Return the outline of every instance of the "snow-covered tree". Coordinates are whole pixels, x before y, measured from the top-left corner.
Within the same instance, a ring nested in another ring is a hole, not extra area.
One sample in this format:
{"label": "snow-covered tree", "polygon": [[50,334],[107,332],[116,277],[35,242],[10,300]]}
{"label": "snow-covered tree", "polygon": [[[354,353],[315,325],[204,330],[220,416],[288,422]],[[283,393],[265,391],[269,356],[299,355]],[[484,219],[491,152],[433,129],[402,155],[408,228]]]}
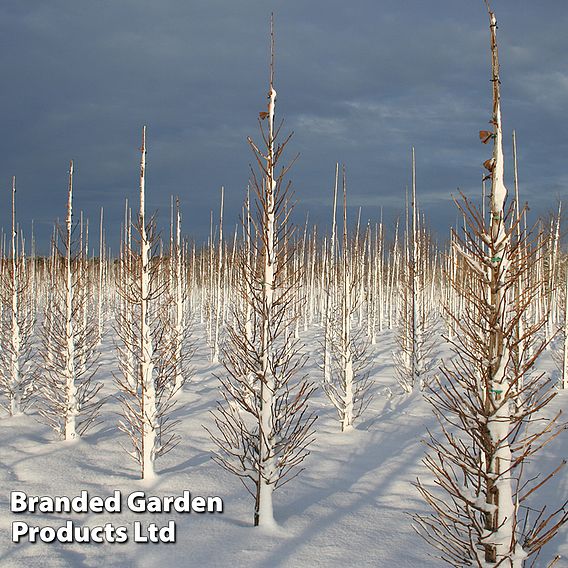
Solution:
{"label": "snow-covered tree", "polygon": [[[435,312],[429,294],[433,277],[432,261],[435,257],[429,236],[424,228],[419,225],[419,211],[416,198],[416,180],[415,151],[412,147],[412,187],[410,209],[407,204],[406,240],[403,261],[403,269],[399,277],[399,323],[396,336],[398,349],[393,355],[396,368],[396,379],[407,394],[416,388],[423,389],[428,381],[432,367],[432,354],[435,338]],[[409,211],[411,219],[409,223]]]}
{"label": "snow-covered tree", "polygon": [[103,384],[92,381],[98,367],[98,357],[95,349],[98,342],[98,328],[94,318],[90,317],[89,304],[91,298],[85,249],[74,239],[78,225],[73,225],[73,163],[71,160],[69,172],[67,212],[65,228],[60,230],[60,235],[54,238],[50,279],[50,289],[44,311],[41,352],[42,362],[38,370],[40,389],[39,413],[64,440],[73,440],[81,436],[96,419],[103,401],[98,395]]}
{"label": "snow-covered tree", "polygon": [[97,317],[97,327],[98,343],[100,344],[102,341],[106,316],[106,302],[108,302],[108,296],[105,289],[108,283],[107,278],[108,267],[106,262],[105,245],[103,222],[104,211],[101,206],[100,214],[99,235],[99,253],[97,265],[97,305],[96,309]]}
{"label": "snow-covered tree", "polygon": [[332,224],[329,247],[329,252],[327,246],[324,247],[324,258],[322,264],[322,275],[321,286],[324,292],[323,327],[324,327],[323,338],[323,368],[324,382],[329,383],[331,380],[331,363],[332,359],[331,348],[331,337],[332,333],[331,326],[332,319],[333,299],[335,291],[336,235],[336,221],[337,201],[339,174],[339,164],[336,162],[333,204]]}
{"label": "snow-covered tree", "polygon": [[564,297],[563,301],[564,311],[564,321],[562,330],[563,332],[563,341],[561,375],[561,383],[562,389],[568,389],[568,266],[566,266],[564,273]]}
{"label": "snow-covered tree", "polygon": [[340,261],[333,275],[335,281],[330,288],[337,290],[331,302],[331,309],[327,309],[329,320],[326,325],[328,337],[324,349],[329,348],[331,355],[330,376],[328,381],[324,380],[322,386],[327,396],[337,410],[342,432],[352,428],[355,420],[360,416],[371,400],[369,389],[371,385],[366,368],[368,364],[366,353],[368,341],[361,326],[357,329],[353,329],[353,317],[359,306],[360,300],[355,293],[360,283],[361,274],[354,270],[354,259],[358,255],[357,237],[352,245],[348,239],[347,218],[347,198],[345,172],[344,168],[343,173],[343,235]]}
{"label": "snow-covered tree", "polygon": [[[254,231],[251,243],[256,250],[254,254],[241,254],[239,260],[239,293],[244,303],[250,305],[250,311],[236,309],[232,322],[227,327],[227,339],[222,360],[225,372],[220,378],[222,399],[213,413],[216,428],[210,434],[217,447],[214,458],[222,467],[239,477],[255,500],[254,526],[274,526],[273,491],[299,473],[298,467],[308,454],[308,447],[313,439],[312,428],[315,417],[308,407],[308,399],[314,387],[299,375],[304,362],[290,320],[293,302],[298,301],[294,290],[298,283],[298,271],[285,270],[285,262],[292,262],[290,251],[284,251],[285,231],[291,230],[285,205],[289,186],[283,182],[287,167],[277,173],[278,162],[290,137],[278,145],[275,121],[276,93],[273,80],[273,61],[271,57],[267,112],[260,112],[261,133],[266,146],[262,150],[249,138],[261,172],[260,178],[252,171],[252,185],[256,193],[257,216],[253,223]],[[273,55],[273,36],[271,23],[271,43]],[[266,130],[262,128],[263,120],[268,122]]]}
{"label": "snow-covered tree", "polygon": [[123,246],[118,288],[122,301],[116,315],[117,348],[119,360],[120,373],[115,376],[122,408],[119,427],[129,435],[133,448],[130,454],[139,464],[142,479],[152,478],[155,474],[154,463],[157,458],[173,448],[180,438],[175,432],[176,422],[170,419],[170,413],[173,407],[176,381],[176,341],[170,341],[172,335],[170,313],[171,299],[167,292],[167,282],[162,277],[169,269],[168,263],[158,255],[157,250],[159,246],[153,217],[147,222],[145,208],[146,130],[144,126],[142,136],[140,171],[139,211],[138,220],[133,229],[137,232],[138,247],[133,246],[129,236]]}
{"label": "snow-covered tree", "polygon": [[170,276],[168,293],[171,299],[171,324],[169,328],[172,334],[169,340],[173,357],[174,367],[172,389],[178,393],[189,379],[190,372],[188,367],[195,348],[191,340],[191,317],[188,304],[188,289],[189,285],[184,250],[184,245],[181,235],[181,215],[179,199],[176,199],[175,214],[175,222],[172,218],[172,236],[170,248]]}
{"label": "snow-covered tree", "polygon": [[[525,331],[522,339],[514,331],[535,293],[537,284],[519,290],[517,282],[538,259],[544,249],[529,238],[515,239],[519,214],[509,222],[513,207],[506,208],[507,191],[504,182],[499,70],[495,15],[490,11],[493,98],[492,131],[480,133],[483,142],[493,141],[493,158],[486,163],[491,181],[489,220],[464,196],[459,204],[467,221],[463,234],[454,240],[463,263],[461,277],[452,279],[451,285],[463,300],[462,312],[453,315],[455,331],[452,343],[456,357],[442,367],[442,377],[431,387],[429,397],[442,433],[426,440],[429,450],[423,461],[434,477],[434,486],[418,479],[417,488],[432,509],[431,515],[415,515],[416,529],[436,550],[441,559],[455,567],[473,566],[518,568],[533,566],[542,548],[568,519],[567,502],[551,512],[535,503],[536,491],[564,465],[541,478],[528,478],[526,471],[529,459],[560,432],[559,414],[548,420],[538,413],[556,394],[549,379],[533,368],[546,343],[536,337],[546,320],[542,318]],[[520,351],[515,365],[515,350]],[[531,355],[526,355],[532,341]]]}
{"label": "snow-covered tree", "polygon": [[10,416],[20,414],[26,406],[34,390],[34,382],[31,363],[33,353],[31,340],[35,321],[35,310],[33,289],[35,276],[31,269],[35,259],[27,260],[25,255],[23,239],[21,241],[21,251],[18,251],[18,234],[16,216],[16,177],[12,178],[12,226],[9,259],[2,259],[3,266],[0,275],[0,393],[4,398],[4,404]]}

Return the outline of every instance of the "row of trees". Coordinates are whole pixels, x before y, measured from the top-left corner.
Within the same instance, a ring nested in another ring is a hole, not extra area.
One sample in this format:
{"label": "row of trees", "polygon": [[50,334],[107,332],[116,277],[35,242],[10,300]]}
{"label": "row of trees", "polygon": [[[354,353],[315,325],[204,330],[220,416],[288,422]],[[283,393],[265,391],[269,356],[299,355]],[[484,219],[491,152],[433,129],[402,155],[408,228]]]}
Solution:
{"label": "row of trees", "polygon": [[[302,371],[305,361],[299,339],[302,331],[316,325],[321,339],[322,389],[337,412],[340,431],[349,430],[370,403],[369,348],[382,330],[395,328],[398,348],[393,357],[402,391],[426,390],[442,434],[429,436],[425,463],[436,485],[418,480],[417,486],[433,514],[415,516],[417,530],[433,545],[442,559],[454,566],[525,566],[568,519],[564,506],[551,513],[525,505],[545,480],[523,480],[526,460],[556,436],[560,428],[559,415],[542,424],[539,414],[556,393],[550,379],[534,370],[538,357],[568,323],[568,274],[560,249],[559,218],[527,230],[526,211],[519,208],[515,143],[515,198],[508,207],[504,175],[499,71],[495,17],[490,11],[493,97],[492,130],[479,133],[484,143],[493,143],[493,157],[486,162],[491,187],[488,211],[464,196],[456,203],[463,216],[463,230],[453,230],[448,250],[442,254],[427,229],[418,206],[414,149],[412,153],[412,182],[403,231],[397,226],[390,244],[382,222],[361,227],[360,215],[353,233],[348,229],[346,168],[336,167],[331,235],[322,239],[307,223],[303,232],[294,230],[288,169],[280,163],[291,136],[279,141],[282,123],[276,124],[276,92],[274,82],[274,37],[271,23],[271,57],[267,109],[258,116],[262,145],[248,139],[258,167],[252,170],[240,227],[229,244],[223,240],[223,189],[218,228],[212,227],[208,244],[200,249],[182,240],[179,202],[174,202],[168,248],[145,209],[146,129],[142,133],[138,214],[134,220],[127,204],[119,257],[113,260],[104,248],[102,210],[98,258],[89,258],[88,223],[73,221],[73,162],[70,163],[66,223],[54,232],[51,258],[28,256],[16,222],[16,181],[12,182],[12,230],[8,253],[4,250],[1,265],[0,386],[9,414],[19,414],[35,397],[39,413],[64,440],[74,440],[96,421],[102,404],[101,383],[96,383],[97,351],[109,320],[113,320],[118,362],[115,382],[122,410],[119,426],[128,436],[142,479],[154,476],[154,461],[180,441],[172,415],[177,393],[188,379],[192,352],[191,321],[205,324],[212,364],[221,361],[220,394],[209,433],[215,447],[214,460],[241,479],[254,499],[254,525],[274,525],[272,492],[299,473],[313,441],[316,416],[308,404],[316,386]],[[444,333],[455,353],[436,375],[433,348]],[[561,386],[568,384],[568,349],[564,340]],[[340,229],[336,226],[340,185],[343,204]]]}

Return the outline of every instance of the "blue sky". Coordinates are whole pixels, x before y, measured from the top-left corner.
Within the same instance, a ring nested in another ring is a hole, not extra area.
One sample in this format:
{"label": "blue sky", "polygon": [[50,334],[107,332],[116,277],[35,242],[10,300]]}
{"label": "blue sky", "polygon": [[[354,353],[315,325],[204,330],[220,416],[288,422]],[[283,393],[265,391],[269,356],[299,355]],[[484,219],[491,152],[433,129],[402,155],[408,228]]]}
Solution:
{"label": "blue sky", "polygon": [[[26,234],[34,218],[39,241],[47,242],[54,219],[64,217],[68,161],[75,160],[76,210],[82,209],[96,228],[100,206],[104,206],[109,242],[116,249],[125,198],[136,201],[141,126],[148,124],[148,207],[164,224],[169,217],[170,194],[181,196],[184,233],[201,241],[208,235],[210,209],[217,215],[220,185],[225,186],[227,231],[237,223],[253,158],[245,137],[258,138],[257,115],[265,107],[268,75],[268,24],[271,10],[275,12],[277,114],[294,133],[287,156],[301,155],[290,173],[297,201],[296,221],[302,224],[308,209],[311,221],[325,226],[331,213],[331,195],[335,161],[346,163],[351,217],[361,205],[363,219],[378,220],[381,208],[390,227],[403,208],[405,186],[410,183],[410,147],[416,147],[419,202],[429,222],[442,238],[457,216],[449,195],[459,187],[468,194],[479,194],[483,163],[491,150],[478,142],[478,130],[487,128],[491,107],[488,18],[482,0],[391,0],[327,1],[132,0],[3,0],[0,24],[0,225],[8,226],[11,176],[17,175],[19,219]],[[493,0],[499,25],[504,131],[509,154],[512,128],[517,130],[521,195],[535,214],[548,214],[568,192],[568,175],[565,162],[568,151],[568,8],[565,1]],[[505,173],[512,188],[510,158]]]}

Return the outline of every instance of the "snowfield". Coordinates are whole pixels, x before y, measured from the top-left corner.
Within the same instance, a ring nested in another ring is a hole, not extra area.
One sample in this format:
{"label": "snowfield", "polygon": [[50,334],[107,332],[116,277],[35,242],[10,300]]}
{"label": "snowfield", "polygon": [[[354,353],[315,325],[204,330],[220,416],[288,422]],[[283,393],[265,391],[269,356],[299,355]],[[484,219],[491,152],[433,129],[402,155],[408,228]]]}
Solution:
{"label": "snowfield", "polygon": [[[117,428],[118,408],[112,374],[116,367],[113,337],[105,337],[98,379],[104,382],[103,392],[109,398],[102,411],[99,425],[77,442],[56,441],[50,428],[37,421],[38,416],[32,407],[27,414],[11,418],[4,414],[0,422],[0,567],[25,567],[188,567],[341,567],[426,568],[445,565],[429,555],[433,550],[414,532],[409,514],[430,512],[411,483],[419,476],[426,481],[430,478],[421,461],[425,451],[421,439],[428,429],[437,430],[436,422],[421,393],[403,394],[394,377],[392,353],[396,346],[392,332],[382,332],[376,346],[370,347],[374,400],[354,429],[341,434],[335,410],[319,388],[311,402],[317,413],[317,438],[305,463],[305,471],[276,491],[274,499],[276,530],[253,528],[253,501],[238,479],[216,465],[210,457],[213,446],[203,426],[212,426],[210,411],[218,397],[216,373],[223,373],[222,365],[211,365],[202,329],[196,325],[193,335],[199,347],[193,360],[194,375],[181,394],[175,414],[182,443],[156,462],[157,478],[141,483],[137,465],[126,453],[130,440]],[[36,496],[78,496],[82,490],[105,498],[118,489],[124,497],[137,490],[153,496],[181,495],[187,489],[194,496],[221,496],[224,504],[223,514],[173,513],[133,513],[123,506],[121,513],[11,513],[9,507],[10,492],[17,490]],[[127,527],[130,536],[134,523],[164,525],[174,519],[176,528],[176,544],[107,543],[101,544],[11,543],[11,523],[20,520],[34,526],[63,526],[69,520],[91,527],[107,524]],[[535,471],[547,472],[568,456],[568,436],[564,432],[539,454],[538,463],[528,464]],[[538,492],[538,503],[559,504],[568,497],[568,475],[564,470]],[[557,553],[564,556],[555,567],[568,567],[568,532],[565,527],[544,550],[536,565],[544,567]],[[317,365],[321,358],[315,330],[301,335],[309,357],[305,370],[313,381],[321,381],[322,372]],[[545,411],[550,416],[566,405],[567,392],[560,392]],[[547,351],[540,360],[539,368],[557,373]],[[449,352],[439,349],[435,356],[448,356]]]}

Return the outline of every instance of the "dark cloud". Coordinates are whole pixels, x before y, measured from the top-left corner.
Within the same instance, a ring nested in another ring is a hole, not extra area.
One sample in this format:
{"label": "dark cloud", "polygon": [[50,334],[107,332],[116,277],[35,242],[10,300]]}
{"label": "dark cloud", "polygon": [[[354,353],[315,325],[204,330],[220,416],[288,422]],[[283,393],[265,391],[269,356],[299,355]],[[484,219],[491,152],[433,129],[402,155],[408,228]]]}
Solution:
{"label": "dark cloud", "polygon": [[[0,25],[0,127],[0,188],[4,186],[0,224],[7,227],[10,178],[14,173],[18,179],[19,218],[27,232],[34,218],[39,239],[47,239],[53,220],[64,215],[67,164],[73,157],[76,171],[76,206],[96,222],[100,205],[105,207],[110,242],[116,248],[125,199],[136,200],[140,127],[148,123],[148,204],[167,220],[170,195],[179,193],[183,207],[185,232],[201,240],[207,237],[210,209],[218,210],[219,186],[225,185],[228,223],[237,221],[252,158],[245,136],[257,136],[256,117],[265,104],[269,11],[276,14],[278,111],[294,134],[287,156],[302,155],[291,172],[297,199],[297,219],[300,223],[309,209],[312,222],[325,223],[329,215],[335,161],[346,162],[351,206],[363,208],[363,216],[377,218],[381,208],[390,221],[400,213],[410,176],[410,148],[416,146],[420,200],[427,216],[443,237],[456,215],[449,196],[458,187],[470,193],[479,191],[482,163],[489,151],[477,141],[477,131],[486,127],[490,111],[488,25],[482,1],[365,0],[343,3],[335,0],[240,1],[56,0],[50,2],[5,0]],[[568,62],[567,11],[563,0],[540,4],[523,0],[496,1],[502,66],[503,110],[508,153],[512,128],[518,135],[522,196],[532,201],[534,212],[545,213],[568,193],[564,157],[567,153]]]}

